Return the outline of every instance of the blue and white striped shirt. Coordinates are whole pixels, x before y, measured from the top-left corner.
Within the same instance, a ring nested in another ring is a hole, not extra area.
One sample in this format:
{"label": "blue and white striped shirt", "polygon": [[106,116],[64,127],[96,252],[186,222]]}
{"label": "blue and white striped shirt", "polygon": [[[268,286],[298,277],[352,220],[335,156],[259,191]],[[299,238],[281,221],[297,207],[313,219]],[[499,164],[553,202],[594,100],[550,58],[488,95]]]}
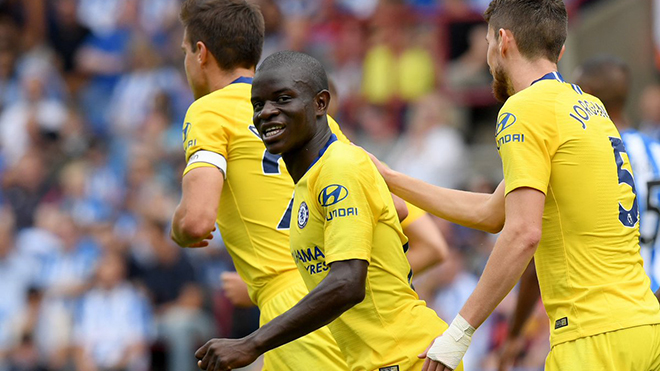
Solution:
{"label": "blue and white striped shirt", "polygon": [[644,267],[651,280],[651,289],[655,292],[660,286],[660,238],[658,238],[660,223],[660,142],[634,129],[627,129],[620,132],[622,138],[629,157],[634,177],[640,216],[640,237],[641,253],[644,260]]}

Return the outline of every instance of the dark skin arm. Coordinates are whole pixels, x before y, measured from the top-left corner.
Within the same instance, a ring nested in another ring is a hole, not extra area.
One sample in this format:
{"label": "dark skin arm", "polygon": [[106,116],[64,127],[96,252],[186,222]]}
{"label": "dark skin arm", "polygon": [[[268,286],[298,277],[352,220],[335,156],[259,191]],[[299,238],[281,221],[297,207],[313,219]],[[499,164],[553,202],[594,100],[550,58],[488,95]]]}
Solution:
{"label": "dark skin arm", "polygon": [[333,262],[326,278],[297,304],[288,311],[277,317],[251,334],[241,339],[212,339],[195,352],[199,367],[203,370],[215,371],[232,369],[242,367],[250,364],[260,355],[272,349],[301,337],[326,325],[357,304],[364,300],[368,262],[363,260],[348,260]]}
{"label": "dark skin arm", "polygon": [[513,315],[509,323],[509,330],[506,341],[502,346],[498,369],[500,371],[510,370],[515,362],[522,349],[523,344],[520,335],[527,321],[534,310],[540,296],[540,292],[538,280],[533,259],[521,277],[516,307]]}
{"label": "dark skin arm", "polygon": [[655,295],[659,302],[660,302],[660,289],[658,289],[655,293]]}

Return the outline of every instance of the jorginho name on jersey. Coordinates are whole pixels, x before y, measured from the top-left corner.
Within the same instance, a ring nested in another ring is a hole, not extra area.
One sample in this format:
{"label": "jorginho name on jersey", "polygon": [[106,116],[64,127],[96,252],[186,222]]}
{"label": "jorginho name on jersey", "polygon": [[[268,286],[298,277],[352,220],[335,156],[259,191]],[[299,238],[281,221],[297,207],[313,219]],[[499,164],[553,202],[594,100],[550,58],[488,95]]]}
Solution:
{"label": "jorginho name on jersey", "polygon": [[558,324],[551,332],[552,345],[609,331],[660,322],[657,300],[649,288],[650,282],[643,269],[639,248],[639,215],[636,189],[626,148],[600,100],[582,91],[578,86],[566,83],[555,71],[536,81],[529,87],[510,97],[502,108],[498,117],[496,141],[502,161],[507,194],[520,187],[533,188],[546,194],[541,240],[534,256],[544,305],[552,324]]}

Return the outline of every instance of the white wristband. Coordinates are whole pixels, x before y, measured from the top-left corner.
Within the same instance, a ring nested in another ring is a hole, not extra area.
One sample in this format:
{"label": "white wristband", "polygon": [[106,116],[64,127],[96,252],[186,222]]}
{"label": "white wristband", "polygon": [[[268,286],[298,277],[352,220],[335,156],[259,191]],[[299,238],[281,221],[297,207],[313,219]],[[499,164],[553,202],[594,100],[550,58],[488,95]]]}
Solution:
{"label": "white wristband", "polygon": [[456,369],[467,350],[471,342],[471,338],[475,330],[459,313],[452,322],[447,330],[433,342],[427,353],[427,357],[432,360],[439,362],[452,369]]}

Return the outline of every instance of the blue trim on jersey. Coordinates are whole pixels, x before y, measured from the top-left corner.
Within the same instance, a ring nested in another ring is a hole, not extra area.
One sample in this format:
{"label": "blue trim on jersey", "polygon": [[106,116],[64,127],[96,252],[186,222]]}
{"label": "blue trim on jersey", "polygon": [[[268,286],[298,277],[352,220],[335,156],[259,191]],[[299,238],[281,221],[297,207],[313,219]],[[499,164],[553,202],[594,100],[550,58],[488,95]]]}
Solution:
{"label": "blue trim on jersey", "polygon": [[325,145],[319,152],[318,156],[310,165],[307,170],[308,172],[309,170],[313,166],[314,166],[327,150],[330,145],[334,142],[338,140],[335,134],[333,132],[330,137],[328,141]]}
{"label": "blue trim on jersey", "polygon": [[559,72],[552,72],[548,73],[542,77],[532,82],[531,85],[532,85],[542,80],[556,80],[561,82],[565,82],[565,81]]}
{"label": "blue trim on jersey", "polygon": [[579,86],[575,84],[571,84],[573,88],[578,94],[583,95],[583,91],[582,90]]}
{"label": "blue trim on jersey", "polygon": [[238,78],[229,84],[242,83],[252,84],[253,78],[251,77],[244,77],[242,76]]}

